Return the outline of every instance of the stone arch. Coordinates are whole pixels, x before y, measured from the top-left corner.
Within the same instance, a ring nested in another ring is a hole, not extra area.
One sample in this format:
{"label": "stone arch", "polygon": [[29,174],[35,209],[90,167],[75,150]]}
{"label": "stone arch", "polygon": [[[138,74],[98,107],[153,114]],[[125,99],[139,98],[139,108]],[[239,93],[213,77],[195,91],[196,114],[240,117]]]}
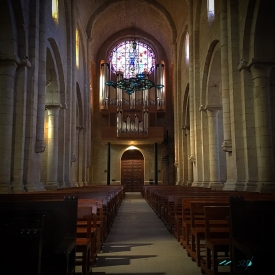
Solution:
{"label": "stone arch", "polygon": [[58,72],[56,68],[56,63],[54,57],[51,52],[49,48],[47,48],[46,61],[46,95],[45,93],[46,99],[45,104],[48,105],[55,105],[60,104],[60,92],[59,77]]}
{"label": "stone arch", "polygon": [[[50,54],[49,57],[51,56],[56,75],[57,81],[58,81],[59,93],[59,103],[61,103],[65,108],[66,98],[66,92],[65,94],[66,88],[65,79],[64,75],[63,64],[61,59],[60,52],[55,40],[53,38],[48,38],[47,56],[48,59],[48,53]],[[46,72],[47,74],[50,72]]]}

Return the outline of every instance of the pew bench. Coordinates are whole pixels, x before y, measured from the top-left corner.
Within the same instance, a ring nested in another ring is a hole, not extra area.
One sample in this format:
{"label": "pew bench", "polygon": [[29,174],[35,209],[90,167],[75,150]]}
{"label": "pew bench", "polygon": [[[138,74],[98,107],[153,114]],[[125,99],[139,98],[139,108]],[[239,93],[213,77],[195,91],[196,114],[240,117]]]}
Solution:
{"label": "pew bench", "polygon": [[[2,253],[0,260],[1,272],[11,275],[14,274],[21,274],[23,270],[28,270],[28,275],[41,274],[56,274],[60,275],[65,274],[73,274],[75,269],[75,250],[76,232],[77,210],[77,199],[60,201],[24,201],[0,202],[0,238],[2,251],[10,251],[12,248],[12,256],[8,253]],[[7,228],[12,227],[11,235],[7,235]],[[35,266],[34,270],[29,270],[30,262]]]}
{"label": "pew bench", "polygon": [[230,250],[232,263],[231,264],[231,274],[249,274],[253,275],[259,274],[263,275],[274,274],[275,270],[274,265],[275,251],[274,253],[275,239],[275,200],[269,200],[249,201],[244,198],[236,197],[232,197],[230,200]]}
{"label": "pew bench", "polygon": [[209,275],[230,274],[230,270],[225,270],[224,267],[220,267],[220,269],[224,269],[219,271],[219,259],[221,263],[223,261],[218,257],[218,253],[224,252],[227,257],[229,250],[229,220],[230,210],[229,206],[204,206],[205,226],[205,241],[206,255],[205,259],[201,259],[201,269],[202,273]]}
{"label": "pew bench", "polygon": [[221,200],[219,201],[193,201],[192,200],[190,210],[191,208],[191,218],[190,216],[191,222],[190,230],[191,236],[191,246],[187,246],[186,248],[187,252],[191,255],[192,259],[196,262],[197,266],[200,267],[201,261],[201,249],[205,247],[202,243],[202,240],[205,240],[205,222],[204,207],[207,206],[225,206],[230,205],[228,201]]}

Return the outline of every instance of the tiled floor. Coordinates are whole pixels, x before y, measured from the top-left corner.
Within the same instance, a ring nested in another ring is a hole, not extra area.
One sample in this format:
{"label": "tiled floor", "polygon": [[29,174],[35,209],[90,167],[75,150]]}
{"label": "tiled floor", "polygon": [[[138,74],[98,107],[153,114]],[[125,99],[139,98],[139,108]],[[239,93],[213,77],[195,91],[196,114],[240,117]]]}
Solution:
{"label": "tiled floor", "polygon": [[180,244],[168,231],[162,222],[139,193],[127,193],[112,227],[96,263],[92,270],[92,274],[97,275],[110,275],[114,274],[125,275],[139,275],[143,274],[154,275],[201,275],[200,270],[192,260],[187,255],[185,251]]}

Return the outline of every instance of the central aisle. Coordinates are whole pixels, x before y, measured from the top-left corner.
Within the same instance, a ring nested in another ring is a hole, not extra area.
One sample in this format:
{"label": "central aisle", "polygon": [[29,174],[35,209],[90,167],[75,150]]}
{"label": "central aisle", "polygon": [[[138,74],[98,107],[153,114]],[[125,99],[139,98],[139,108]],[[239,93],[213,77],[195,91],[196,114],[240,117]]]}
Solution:
{"label": "central aisle", "polygon": [[122,204],[109,234],[102,249],[102,253],[98,254],[98,259],[92,269],[92,274],[97,275],[107,275],[116,274],[125,275],[129,274],[134,275],[144,274],[153,275],[201,275],[200,270],[192,260],[188,257],[186,252],[173,236],[168,231],[162,222],[139,193],[126,193],[125,199]]}

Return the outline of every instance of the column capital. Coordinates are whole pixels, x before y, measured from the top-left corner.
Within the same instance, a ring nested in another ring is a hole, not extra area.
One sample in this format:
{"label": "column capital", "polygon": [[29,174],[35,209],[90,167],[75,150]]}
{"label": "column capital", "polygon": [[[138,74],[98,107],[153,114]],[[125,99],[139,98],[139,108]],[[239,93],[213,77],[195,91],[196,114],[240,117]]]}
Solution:
{"label": "column capital", "polygon": [[254,67],[255,68],[260,68],[264,71],[268,71],[269,72],[275,65],[275,59],[262,59],[254,58],[254,57],[247,61],[243,59],[242,58],[238,66],[238,70],[241,71],[244,69],[250,70]]}
{"label": "column capital", "polygon": [[68,109],[68,105],[65,101],[65,103],[61,103],[60,106],[61,109],[63,109],[67,110]]}
{"label": "column capital", "polygon": [[196,159],[194,155],[190,155],[189,160],[191,162],[195,163],[196,161]]}
{"label": "column capital", "polygon": [[20,58],[16,55],[0,55],[0,62],[3,63],[14,63],[15,65],[22,66],[27,66],[25,67],[29,68],[31,67],[31,63],[28,58],[28,56],[23,57],[25,58]]}
{"label": "column capital", "polygon": [[51,103],[47,104],[46,102],[45,108],[48,110],[54,109],[55,108],[59,109],[62,108],[62,104],[58,103]]}
{"label": "column capital", "polygon": [[222,109],[222,107],[220,106],[204,105],[200,105],[199,110],[200,111],[208,112],[206,111],[214,112],[214,113]]}
{"label": "column capital", "polygon": [[46,148],[46,144],[45,144],[44,140],[39,140],[41,141],[36,141],[35,146],[35,152],[38,153],[42,153],[44,152]]}
{"label": "column capital", "polygon": [[232,141],[230,140],[224,140],[221,146],[221,147],[224,152],[232,152]]}

